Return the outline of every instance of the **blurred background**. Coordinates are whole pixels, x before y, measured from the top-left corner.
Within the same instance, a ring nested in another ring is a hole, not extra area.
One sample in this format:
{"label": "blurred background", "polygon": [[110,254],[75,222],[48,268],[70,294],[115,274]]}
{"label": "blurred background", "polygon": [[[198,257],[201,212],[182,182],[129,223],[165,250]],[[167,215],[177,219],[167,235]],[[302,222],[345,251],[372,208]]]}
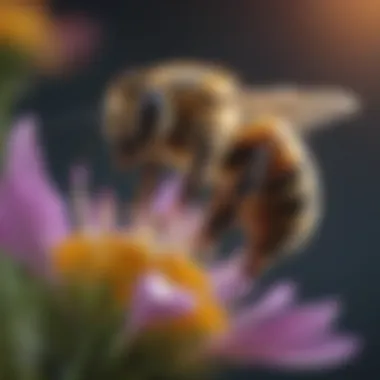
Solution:
{"label": "blurred background", "polygon": [[[90,163],[95,169],[94,186],[115,185],[125,199],[130,195],[133,179],[111,172],[99,133],[99,104],[105,84],[110,77],[124,68],[163,59],[178,57],[202,58],[219,61],[235,69],[251,84],[293,83],[342,85],[353,89],[362,96],[365,107],[364,112],[354,119],[308,137],[308,141],[319,161],[325,182],[326,200],[326,217],[320,233],[307,252],[271,270],[260,283],[263,288],[278,279],[294,278],[299,281],[303,299],[316,298],[336,294],[341,296],[345,305],[345,311],[341,321],[344,328],[362,333],[368,341],[363,355],[350,366],[334,372],[304,376],[240,370],[225,374],[226,378],[245,379],[368,379],[380,379],[380,257],[380,201],[377,197],[380,192],[380,33],[380,0],[374,0],[193,0],[189,1],[165,0],[156,1],[140,0],[62,0],[54,2],[54,9],[59,15],[71,11],[83,11],[97,19],[105,29],[102,49],[88,65],[74,73],[52,79],[38,78],[18,106],[18,110],[37,110],[42,119],[43,136],[52,174],[63,191],[67,190],[69,166],[79,161]],[[225,243],[230,246],[236,243],[232,237]]]}

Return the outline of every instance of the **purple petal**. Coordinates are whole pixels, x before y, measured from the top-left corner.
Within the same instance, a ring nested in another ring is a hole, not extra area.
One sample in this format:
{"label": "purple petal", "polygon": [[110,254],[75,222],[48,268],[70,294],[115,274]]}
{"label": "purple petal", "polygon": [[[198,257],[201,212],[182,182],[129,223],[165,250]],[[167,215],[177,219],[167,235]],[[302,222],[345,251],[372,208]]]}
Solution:
{"label": "purple petal", "polygon": [[85,165],[76,165],[71,168],[70,173],[70,186],[74,189],[79,189],[82,191],[87,191],[88,184],[90,179],[89,171],[87,169]]}
{"label": "purple petal", "polygon": [[285,368],[304,369],[322,367],[328,367],[341,364],[356,353],[357,345],[355,339],[343,336],[332,337],[332,325],[340,311],[338,303],[334,301],[328,301],[289,308],[294,301],[294,288],[287,284],[282,284],[274,289],[256,305],[250,308],[237,317],[231,329],[224,337],[214,342],[211,348],[213,354],[241,363]]}
{"label": "purple petal", "polygon": [[95,226],[102,231],[106,231],[113,230],[117,228],[116,195],[110,190],[103,190],[99,195],[95,202],[94,209]]}
{"label": "purple petal", "polygon": [[323,341],[307,346],[290,347],[286,349],[273,347],[271,349],[255,346],[250,350],[236,348],[229,353],[230,359],[233,359],[235,363],[262,366],[284,370],[300,371],[323,370],[340,366],[345,364],[359,354],[361,346],[360,342],[357,338],[349,336],[338,336],[336,337],[328,337]]}
{"label": "purple petal", "polygon": [[295,303],[296,295],[296,286],[290,282],[284,282],[279,284],[275,284],[263,297],[256,302],[256,304],[241,312],[236,318],[235,325],[237,329],[243,329],[248,326],[257,325],[269,319],[281,314],[290,308]]}
{"label": "purple petal", "polygon": [[64,237],[68,231],[68,220],[64,203],[56,190],[47,177],[40,149],[37,142],[36,120],[32,117],[27,117],[20,120],[13,128],[6,147],[5,168],[5,173],[0,185],[0,246],[15,255],[21,260],[30,265],[35,269],[41,270],[45,265],[45,256],[51,247]]}
{"label": "purple petal", "polygon": [[187,314],[193,310],[194,306],[194,301],[191,295],[185,291],[177,287],[170,284],[165,278],[158,274],[153,273],[142,278],[136,289],[132,302],[130,319],[128,328],[132,329],[132,331],[138,331],[151,323],[174,319]]}
{"label": "purple petal", "polygon": [[[162,224],[161,229],[162,233],[162,237],[165,237],[168,244],[178,248],[189,253],[193,253],[195,250],[194,248],[197,242],[196,238],[201,225],[200,221],[201,219],[199,211],[194,208],[189,208],[186,210],[175,210],[168,218],[166,224]],[[159,220],[159,224],[163,219]]]}
{"label": "purple petal", "polygon": [[283,369],[312,370],[326,369],[344,365],[360,353],[361,343],[357,338],[349,336],[339,336],[337,337],[331,337],[325,341],[308,347],[301,347],[278,352],[277,355],[270,355],[267,360],[267,363],[273,367],[275,366]]}
{"label": "purple petal", "polygon": [[71,201],[74,214],[72,219],[75,223],[77,229],[88,231],[102,232],[114,230],[118,229],[117,199],[115,193],[110,189],[104,189],[98,193],[95,197],[91,198],[87,189],[88,175],[88,171],[82,167],[74,167],[72,170],[71,182],[72,188]]}
{"label": "purple petal", "polygon": [[165,181],[158,190],[155,198],[152,204],[151,208],[151,212],[156,215],[165,215],[173,209],[176,204],[182,183],[181,179],[176,177],[176,178]]}
{"label": "purple petal", "polygon": [[5,156],[6,158],[4,172],[4,176],[8,178],[25,180],[24,176],[33,180],[36,176],[40,177],[44,177],[43,159],[37,143],[37,119],[33,116],[24,116],[17,121],[11,130],[5,148],[6,153]]}
{"label": "purple petal", "polygon": [[96,212],[97,214],[96,206],[92,205],[90,199],[89,190],[90,174],[87,168],[83,165],[75,165],[70,170],[70,187],[71,197],[70,196],[71,203],[71,209],[73,212],[73,217],[72,217],[75,228],[82,230],[92,227],[96,224]]}
{"label": "purple petal", "polygon": [[254,333],[258,331],[262,323],[281,315],[291,307],[295,301],[295,293],[296,289],[295,285],[289,282],[284,282],[279,284],[275,284],[260,300],[256,301],[256,304],[240,312],[235,318],[233,325],[230,330],[226,335],[219,338],[211,343],[210,350],[216,355],[229,355],[231,348],[240,344],[240,340],[244,339],[244,335],[249,331]]}
{"label": "purple petal", "polygon": [[[162,243],[169,246],[182,248],[186,246],[186,251],[191,251],[196,242],[196,237],[201,227],[202,211],[194,207],[184,207],[178,202],[183,180],[178,176],[164,182],[157,192],[154,200],[147,211],[145,210],[146,216],[148,216],[148,222],[156,231]],[[143,214],[140,210],[140,221]]]}
{"label": "purple petal", "polygon": [[269,347],[288,347],[297,344],[303,344],[319,338],[330,330],[331,324],[338,317],[339,309],[337,302],[327,302],[318,304],[300,306],[273,317],[266,319],[262,319],[259,325],[254,317],[250,326],[246,320],[245,325],[237,325],[235,330],[233,339],[238,346],[250,346],[254,345],[262,348]]}
{"label": "purple petal", "polygon": [[233,254],[231,258],[223,261],[211,270],[210,274],[215,293],[222,302],[227,304],[247,294],[253,288],[253,280],[245,277],[241,271],[242,267],[241,263],[242,255],[238,254]]}

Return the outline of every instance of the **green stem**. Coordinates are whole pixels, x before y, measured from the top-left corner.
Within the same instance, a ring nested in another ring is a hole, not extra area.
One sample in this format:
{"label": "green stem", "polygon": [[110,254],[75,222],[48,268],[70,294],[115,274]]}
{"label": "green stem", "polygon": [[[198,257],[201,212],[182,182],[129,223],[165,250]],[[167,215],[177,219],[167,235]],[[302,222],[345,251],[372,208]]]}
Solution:
{"label": "green stem", "polygon": [[89,339],[81,345],[71,363],[65,371],[62,380],[83,380],[83,372],[85,368],[86,364],[88,364],[88,358],[91,351],[92,345],[92,340]]}
{"label": "green stem", "polygon": [[4,81],[0,81],[0,168],[2,168],[2,165],[4,153],[4,146],[6,139],[8,133],[10,129],[12,110],[14,103],[23,90],[23,80],[20,78],[16,79],[9,79]]}

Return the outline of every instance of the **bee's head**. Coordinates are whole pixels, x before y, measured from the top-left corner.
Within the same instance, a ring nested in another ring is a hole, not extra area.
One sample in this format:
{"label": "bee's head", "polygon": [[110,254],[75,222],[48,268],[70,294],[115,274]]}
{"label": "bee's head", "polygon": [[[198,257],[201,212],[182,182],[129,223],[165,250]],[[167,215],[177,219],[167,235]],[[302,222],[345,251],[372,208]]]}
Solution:
{"label": "bee's head", "polygon": [[178,153],[185,154],[189,153],[199,139],[210,138],[215,138],[227,128],[236,122],[231,118],[235,118],[234,95],[235,89],[232,82],[223,77],[211,73],[206,76],[199,78],[198,82],[193,81],[178,83],[171,87],[171,94],[170,99],[172,111],[171,124],[167,132],[167,142],[169,147]]}
{"label": "bee's head", "polygon": [[169,119],[170,114],[166,95],[160,89],[140,87],[134,93],[122,91],[118,93],[110,94],[106,110],[106,137],[111,149],[111,153],[115,162],[118,167],[123,168],[141,160],[154,149],[154,145],[158,141],[165,131],[170,122]]}

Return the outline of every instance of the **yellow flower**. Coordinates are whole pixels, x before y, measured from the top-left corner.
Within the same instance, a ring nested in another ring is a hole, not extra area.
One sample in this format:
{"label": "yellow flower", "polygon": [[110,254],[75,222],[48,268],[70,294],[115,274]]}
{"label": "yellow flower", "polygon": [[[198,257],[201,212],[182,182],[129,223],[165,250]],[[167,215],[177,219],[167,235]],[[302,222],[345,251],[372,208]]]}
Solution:
{"label": "yellow flower", "polygon": [[161,253],[153,252],[146,243],[142,240],[124,235],[112,234],[91,236],[83,234],[73,235],[68,238],[55,249],[53,257],[53,266],[60,276],[69,279],[76,277],[81,279],[88,278],[103,278],[113,287],[116,298],[127,304],[131,299],[134,286],[141,277],[151,271],[158,271],[175,285],[177,285],[191,293],[195,300],[197,305],[192,312],[173,321],[159,321],[158,325],[152,326],[162,331],[167,331],[171,334],[177,333],[189,336],[193,334],[211,335],[222,332],[226,327],[227,321],[226,312],[214,295],[207,273],[190,258],[177,252],[169,252]]}
{"label": "yellow flower", "polygon": [[36,64],[45,68],[56,64],[58,57],[58,51],[56,41],[56,32],[54,25],[47,8],[42,4],[27,5],[18,3],[16,4],[7,2],[6,4],[0,4],[0,43],[9,46],[29,55],[31,55]]}
{"label": "yellow flower", "polygon": [[30,57],[37,68],[50,73],[57,69],[67,69],[87,61],[100,41],[101,35],[98,24],[77,14],[67,14],[58,18],[53,16],[48,7],[46,2],[42,0],[0,0],[0,46],[5,46]]}

